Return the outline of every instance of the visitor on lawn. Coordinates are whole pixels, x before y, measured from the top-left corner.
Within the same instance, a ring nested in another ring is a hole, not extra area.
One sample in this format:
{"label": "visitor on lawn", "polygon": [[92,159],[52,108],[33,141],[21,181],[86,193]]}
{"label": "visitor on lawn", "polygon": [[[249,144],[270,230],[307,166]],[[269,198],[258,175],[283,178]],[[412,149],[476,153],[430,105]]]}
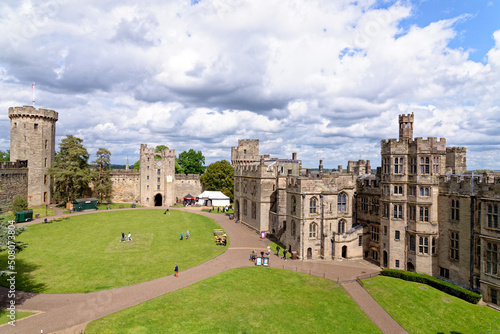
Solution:
{"label": "visitor on lawn", "polygon": [[128,236],[128,240],[131,241],[132,241],[131,234],[131,232],[129,232]]}
{"label": "visitor on lawn", "polygon": [[178,267],[176,264],[174,270],[175,273],[175,277],[178,277]]}
{"label": "visitor on lawn", "polygon": [[181,232],[180,236],[180,240],[183,240],[183,233]]}
{"label": "visitor on lawn", "polygon": [[120,242],[126,241],[125,240],[125,234],[126,233],[122,232],[122,237]]}
{"label": "visitor on lawn", "polygon": [[280,247],[278,246],[276,246],[276,256],[280,257],[279,256]]}
{"label": "visitor on lawn", "polygon": [[186,235],[186,240],[190,239],[189,238],[189,230],[187,230]]}

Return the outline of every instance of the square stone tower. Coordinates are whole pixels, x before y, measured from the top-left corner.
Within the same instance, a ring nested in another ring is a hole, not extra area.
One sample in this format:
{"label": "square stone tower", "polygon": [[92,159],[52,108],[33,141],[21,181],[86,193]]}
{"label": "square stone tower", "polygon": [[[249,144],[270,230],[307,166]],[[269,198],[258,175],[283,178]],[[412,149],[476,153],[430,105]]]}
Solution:
{"label": "square stone tower", "polygon": [[10,160],[14,162],[21,160],[27,161],[28,171],[28,200],[29,206],[37,206],[50,204],[51,200],[51,181],[48,175],[48,170],[52,165],[55,155],[55,124],[58,119],[58,113],[53,110],[43,109],[37,109],[31,106],[24,106],[22,107],[10,107],[8,113],[11,121],[10,142]]}

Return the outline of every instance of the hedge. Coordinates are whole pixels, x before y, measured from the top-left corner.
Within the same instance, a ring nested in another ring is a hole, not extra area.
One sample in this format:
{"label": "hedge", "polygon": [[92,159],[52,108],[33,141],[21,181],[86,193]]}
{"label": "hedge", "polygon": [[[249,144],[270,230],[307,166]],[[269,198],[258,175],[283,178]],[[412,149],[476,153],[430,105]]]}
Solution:
{"label": "hedge", "polygon": [[381,275],[403,279],[403,280],[416,282],[426,284],[446,293],[455,296],[468,302],[473,304],[477,304],[481,299],[481,295],[454,284],[429,275],[406,271],[402,270],[390,269],[383,269],[380,273]]}

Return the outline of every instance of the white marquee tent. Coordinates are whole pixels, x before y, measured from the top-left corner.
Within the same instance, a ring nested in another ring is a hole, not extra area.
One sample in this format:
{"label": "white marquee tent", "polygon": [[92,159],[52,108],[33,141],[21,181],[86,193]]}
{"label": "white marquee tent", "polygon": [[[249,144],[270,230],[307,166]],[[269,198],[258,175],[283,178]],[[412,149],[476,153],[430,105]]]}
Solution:
{"label": "white marquee tent", "polygon": [[229,206],[230,204],[230,198],[219,191],[204,191],[203,193],[198,196],[198,200],[197,204],[204,206],[212,206],[212,205],[217,207],[224,206]]}

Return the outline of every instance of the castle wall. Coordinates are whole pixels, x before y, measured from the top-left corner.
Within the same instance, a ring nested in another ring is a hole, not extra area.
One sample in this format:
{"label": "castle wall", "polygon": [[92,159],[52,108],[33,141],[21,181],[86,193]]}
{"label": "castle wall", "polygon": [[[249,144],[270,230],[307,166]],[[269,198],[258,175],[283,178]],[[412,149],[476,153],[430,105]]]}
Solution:
{"label": "castle wall", "polygon": [[28,195],[28,168],[22,168],[18,162],[0,162],[0,212],[9,210],[9,208],[14,198],[18,195],[20,195],[27,199]]}
{"label": "castle wall", "polygon": [[110,172],[110,176],[112,183],[112,196],[111,201],[118,203],[139,203],[140,199],[140,172],[136,170],[114,170]]}
{"label": "castle wall", "polygon": [[190,194],[195,197],[199,196],[203,191],[203,187],[200,179],[200,175],[196,174],[188,175],[180,174],[176,174],[175,177],[174,187],[175,189],[175,199],[182,203],[182,198],[188,194]]}

